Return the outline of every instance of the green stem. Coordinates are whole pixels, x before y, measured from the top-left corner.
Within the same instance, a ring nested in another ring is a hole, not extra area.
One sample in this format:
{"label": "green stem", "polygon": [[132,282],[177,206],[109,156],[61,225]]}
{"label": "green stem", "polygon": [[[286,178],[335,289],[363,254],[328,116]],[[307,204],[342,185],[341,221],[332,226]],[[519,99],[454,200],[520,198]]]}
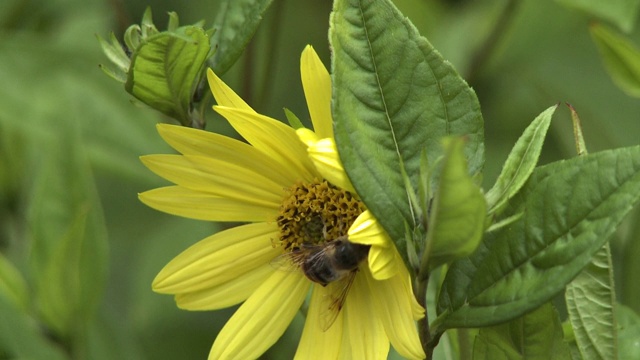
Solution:
{"label": "green stem", "polygon": [[416,297],[419,303],[425,310],[425,314],[424,318],[420,319],[418,322],[419,333],[422,347],[426,355],[426,359],[431,359],[433,355],[433,348],[428,347],[431,342],[431,336],[429,326],[428,314],[426,310],[426,303],[428,280],[428,274],[418,278],[416,289]]}
{"label": "green stem", "polygon": [[518,7],[523,2],[519,0],[509,0],[496,21],[494,26],[491,32],[475,54],[472,59],[467,79],[469,83],[473,82],[492,54],[502,39],[506,34],[508,28],[515,17],[514,15]]}

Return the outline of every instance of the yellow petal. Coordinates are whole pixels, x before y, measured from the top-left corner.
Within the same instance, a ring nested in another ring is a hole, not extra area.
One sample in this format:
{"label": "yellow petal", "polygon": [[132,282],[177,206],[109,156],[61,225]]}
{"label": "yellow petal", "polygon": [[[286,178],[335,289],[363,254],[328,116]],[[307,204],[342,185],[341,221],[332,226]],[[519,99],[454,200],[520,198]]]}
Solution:
{"label": "yellow petal", "polygon": [[298,175],[299,179],[312,180],[319,176],[307,154],[306,146],[299,139],[294,129],[286,125],[281,122],[256,113],[227,107],[215,106],[214,110],[224,116],[239,134],[255,147],[279,163],[281,167],[294,174]]}
{"label": "yellow petal", "polygon": [[234,199],[224,198],[199,191],[195,191],[178,186],[170,186],[155,189],[139,194],[139,199],[151,208],[171,214],[199,220],[214,221],[252,222],[273,221],[278,213],[278,209],[274,208],[272,204],[266,205],[261,202],[251,203]]}
{"label": "yellow petal", "polygon": [[331,107],[331,79],[329,73],[312,47],[308,44],[302,52],[300,69],[302,82],[305,95],[314,129],[321,138],[333,138],[333,133]]}
{"label": "yellow petal", "polygon": [[340,351],[343,329],[343,316],[341,311],[334,323],[325,331],[321,330],[322,316],[326,316],[327,309],[322,306],[327,303],[323,300],[328,296],[332,296],[327,291],[327,287],[314,286],[306,319],[303,332],[295,355],[295,359],[308,360],[316,359],[320,360],[329,359],[337,359]]}
{"label": "yellow petal", "polygon": [[383,247],[390,247],[392,244],[391,240],[380,224],[369,210],[366,210],[358,216],[348,231],[349,241],[356,243],[367,245],[373,245]]}
{"label": "yellow petal", "polygon": [[250,145],[244,142],[225,136],[207,131],[174,125],[160,124],[157,127],[160,134],[164,140],[176,150],[185,155],[196,155],[212,157],[227,162],[250,168],[261,174],[267,175],[278,183],[287,186],[294,183],[298,180],[295,175],[288,171],[283,171],[279,164],[268,156]]}
{"label": "yellow petal", "polygon": [[357,275],[344,306],[345,326],[343,337],[343,344],[348,341],[348,345],[346,348],[351,350],[351,356],[345,356],[351,359],[386,359],[389,351],[389,340],[386,335],[384,328],[377,314],[379,310],[374,305],[370,291],[365,278],[362,272]]}
{"label": "yellow petal", "polygon": [[235,313],[229,320],[223,328],[216,339],[209,355],[209,360],[230,359],[254,359],[260,356],[280,338],[298,311],[308,292],[310,283],[301,272],[295,272],[275,271],[247,300]]}
{"label": "yellow petal", "polygon": [[402,261],[394,246],[386,248],[378,246],[371,246],[368,256],[368,262],[371,273],[376,280],[381,280],[388,279],[394,276],[398,273],[398,266],[402,264]]}
{"label": "yellow petal", "polygon": [[425,354],[422,348],[413,315],[413,305],[414,295],[407,283],[409,279],[408,273],[401,274],[388,280],[380,281],[375,280],[365,268],[362,272],[367,281],[371,294],[371,298],[376,309],[376,313],[382,323],[391,343],[396,351],[405,358],[412,359],[425,359]]}
{"label": "yellow petal", "polygon": [[218,105],[241,109],[248,111],[255,112],[247,103],[243,100],[229,87],[210,69],[207,69],[207,75],[208,81],[214,97]]}
{"label": "yellow petal", "polygon": [[162,177],[176,184],[192,190],[196,190],[222,197],[245,201],[249,204],[256,204],[273,207],[277,211],[284,195],[283,184],[279,184],[272,179],[254,171],[247,163],[245,167],[214,158],[190,155],[150,155],[141,157],[142,162],[152,171]]}
{"label": "yellow petal", "polygon": [[263,265],[221,284],[193,292],[185,293],[180,293],[175,296],[175,300],[179,308],[187,310],[213,310],[225,308],[239,303],[245,300],[275,271],[273,267],[269,265]]}
{"label": "yellow petal", "polygon": [[296,129],[296,133],[301,141],[305,144],[307,145],[307,147],[311,146],[320,139],[316,133],[309,129],[305,128],[298,128],[300,129]]}
{"label": "yellow petal", "polygon": [[267,264],[281,253],[281,250],[272,246],[272,240],[278,236],[277,225],[270,223],[257,223],[240,226],[223,231],[208,237],[191,246],[168,263],[155,278],[153,282],[153,288],[155,292],[176,294],[196,291],[220,285],[250,271]]}
{"label": "yellow petal", "polygon": [[325,138],[309,144],[308,149],[308,154],[317,169],[323,177],[335,185],[338,186],[355,194],[356,192],[347,175],[339,158],[335,144],[332,138]]}

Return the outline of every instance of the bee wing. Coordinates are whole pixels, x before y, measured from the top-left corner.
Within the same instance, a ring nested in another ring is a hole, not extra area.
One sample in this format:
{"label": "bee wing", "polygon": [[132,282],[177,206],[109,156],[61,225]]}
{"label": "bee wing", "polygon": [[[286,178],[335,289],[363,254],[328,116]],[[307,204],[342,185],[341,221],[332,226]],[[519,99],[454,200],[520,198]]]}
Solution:
{"label": "bee wing", "polygon": [[322,299],[321,303],[320,324],[322,331],[327,331],[336,320],[343,306],[350,289],[352,287],[357,271],[354,270],[340,280],[327,284],[327,292]]}
{"label": "bee wing", "polygon": [[270,261],[270,266],[274,268],[274,269],[291,272],[300,270],[300,265],[304,259],[305,254],[301,251],[294,251],[281,254]]}
{"label": "bee wing", "polygon": [[282,254],[271,260],[270,265],[276,269],[290,272],[299,270],[302,263],[306,261],[316,261],[321,260],[321,256],[324,249],[322,246],[314,245],[306,245],[302,247]]}

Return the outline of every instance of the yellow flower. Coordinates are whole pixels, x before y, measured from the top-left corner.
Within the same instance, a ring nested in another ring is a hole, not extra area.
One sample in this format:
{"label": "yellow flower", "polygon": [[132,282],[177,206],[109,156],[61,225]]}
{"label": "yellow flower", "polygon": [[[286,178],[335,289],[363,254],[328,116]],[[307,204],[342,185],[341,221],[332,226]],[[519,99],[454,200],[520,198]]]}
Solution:
{"label": "yellow flower", "polygon": [[[315,133],[307,129],[295,130],[278,121],[257,113],[212,72],[208,71],[208,80],[217,103],[214,107],[250,144],[209,132],[170,125],[158,125],[159,134],[182,155],[152,155],[141,158],[148,168],[176,185],[140,193],[140,200],[153,208],[173,214],[202,220],[249,222],[204,239],[184,251],[163,268],[153,282],[154,292],[174,294],[178,307],[190,310],[214,310],[242,303],[218,335],[209,354],[210,359],[256,359],[279,339],[311,292],[307,316],[296,359],[386,359],[390,342],[400,354],[408,358],[424,358],[414,321],[424,316],[424,310],[413,298],[410,276],[388,236],[359,200],[343,169],[334,144],[331,111],[331,82],[329,74],[312,48],[307,46],[301,56],[302,83]],[[350,244],[358,249],[361,261],[325,281],[327,275],[318,270],[320,279],[313,277],[308,265],[320,266],[309,259],[330,258],[338,247]],[[340,290],[346,291],[344,302],[340,302]]]}

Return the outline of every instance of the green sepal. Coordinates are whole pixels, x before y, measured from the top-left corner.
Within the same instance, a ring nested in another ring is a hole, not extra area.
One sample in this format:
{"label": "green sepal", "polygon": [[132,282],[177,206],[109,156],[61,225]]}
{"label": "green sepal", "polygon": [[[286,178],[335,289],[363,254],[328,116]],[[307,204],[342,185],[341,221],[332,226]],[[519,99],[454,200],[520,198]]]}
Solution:
{"label": "green sepal", "polygon": [[124,32],[124,46],[118,42],[111,33],[111,45],[98,37],[105,53],[118,68],[115,72],[101,65],[102,70],[113,78],[125,83],[125,90],[142,102],[176,120],[185,126],[204,128],[203,110],[194,105],[201,100],[199,86],[202,81],[206,60],[211,56],[210,39],[213,32],[203,30],[201,22],[194,25],[179,27],[178,15],[173,12],[169,13],[168,31],[159,32],[152,21],[151,9],[147,7],[140,25],[132,25]]}
{"label": "green sepal", "polygon": [[139,100],[172,118],[176,119],[183,125],[201,127],[202,119],[197,118],[192,105],[192,100],[206,60],[209,55],[209,39],[207,33],[201,27],[187,26],[180,28],[174,32],[162,32],[145,39],[132,56],[131,65],[125,89]]}
{"label": "green sepal", "polygon": [[298,129],[303,128],[305,127],[301,121],[292,111],[287,108],[284,108],[285,115],[288,121],[290,126],[294,129]]}

